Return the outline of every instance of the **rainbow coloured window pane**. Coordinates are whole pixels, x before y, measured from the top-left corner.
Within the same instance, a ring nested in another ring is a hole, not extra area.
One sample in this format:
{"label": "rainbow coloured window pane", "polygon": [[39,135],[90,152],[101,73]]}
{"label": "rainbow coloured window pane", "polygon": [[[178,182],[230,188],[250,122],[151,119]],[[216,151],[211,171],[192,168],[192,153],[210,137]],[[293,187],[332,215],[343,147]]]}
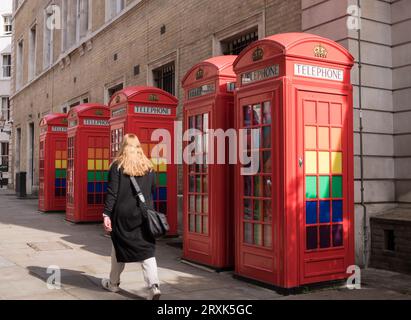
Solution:
{"label": "rainbow coloured window pane", "polygon": [[88,148],[87,171],[87,199],[88,205],[103,205],[105,197],[104,196],[107,191],[108,185],[109,157],[109,148],[92,148]]}
{"label": "rainbow coloured window pane", "polygon": [[343,195],[343,179],[344,171],[343,164],[344,158],[343,151],[342,104],[309,101],[305,101],[304,110],[305,128],[304,132],[305,160],[305,195],[306,201],[305,208],[306,230],[306,250],[313,250],[324,249],[343,246],[343,223],[345,210]]}
{"label": "rainbow coloured window pane", "polygon": [[55,153],[55,187],[54,185],[55,192],[55,196],[61,198],[66,196],[67,176],[67,151],[65,150],[57,150]]}

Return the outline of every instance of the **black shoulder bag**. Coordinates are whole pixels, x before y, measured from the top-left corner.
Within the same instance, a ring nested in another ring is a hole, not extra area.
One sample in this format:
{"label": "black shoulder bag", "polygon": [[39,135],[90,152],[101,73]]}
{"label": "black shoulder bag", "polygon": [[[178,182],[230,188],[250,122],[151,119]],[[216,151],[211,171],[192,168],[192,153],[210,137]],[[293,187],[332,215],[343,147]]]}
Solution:
{"label": "black shoulder bag", "polygon": [[139,186],[135,177],[130,177],[134,188],[137,192],[137,196],[140,202],[140,206],[144,219],[146,220],[149,231],[154,238],[159,238],[167,234],[170,229],[166,216],[166,215],[156,211],[148,207],[144,196]]}

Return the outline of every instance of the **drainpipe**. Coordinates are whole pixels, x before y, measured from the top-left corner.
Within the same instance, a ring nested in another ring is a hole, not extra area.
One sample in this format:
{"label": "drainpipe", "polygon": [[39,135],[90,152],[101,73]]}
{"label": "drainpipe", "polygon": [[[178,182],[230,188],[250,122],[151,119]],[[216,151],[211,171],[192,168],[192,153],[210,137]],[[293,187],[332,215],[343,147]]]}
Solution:
{"label": "drainpipe", "polygon": [[[363,258],[364,268],[367,264],[368,250],[368,238],[367,215],[367,208],[365,204],[365,196],[364,189],[365,191],[364,182],[364,152],[363,129],[363,125],[362,92],[362,65],[361,34],[361,28],[358,28],[357,32],[358,34],[358,59],[359,77],[359,81],[358,85],[359,89],[359,109],[360,117],[359,121],[360,139],[360,168],[361,172],[360,174],[361,196],[361,205],[363,209]],[[361,0],[357,0],[357,5],[361,13]],[[358,18],[361,19],[361,16]]]}

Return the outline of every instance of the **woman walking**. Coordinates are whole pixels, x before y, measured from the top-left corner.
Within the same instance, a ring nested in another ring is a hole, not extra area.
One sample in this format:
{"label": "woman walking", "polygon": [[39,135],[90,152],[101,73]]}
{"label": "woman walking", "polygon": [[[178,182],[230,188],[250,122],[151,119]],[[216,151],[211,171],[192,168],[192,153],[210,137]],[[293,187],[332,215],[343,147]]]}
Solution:
{"label": "woman walking", "polygon": [[118,292],[121,274],[124,270],[126,263],[142,262],[143,275],[149,291],[148,300],[159,300],[161,295],[159,284],[157,265],[155,254],[155,240],[147,230],[139,204],[138,198],[129,177],[135,177],[149,206],[153,206],[152,193],[155,187],[155,176],[152,163],[145,155],[137,136],[133,134],[128,134],[124,138],[117,157],[111,166],[109,174],[109,183],[105,202],[104,217],[104,227],[107,232],[111,232],[113,246],[112,250],[110,279],[102,279],[103,288],[112,292]]}

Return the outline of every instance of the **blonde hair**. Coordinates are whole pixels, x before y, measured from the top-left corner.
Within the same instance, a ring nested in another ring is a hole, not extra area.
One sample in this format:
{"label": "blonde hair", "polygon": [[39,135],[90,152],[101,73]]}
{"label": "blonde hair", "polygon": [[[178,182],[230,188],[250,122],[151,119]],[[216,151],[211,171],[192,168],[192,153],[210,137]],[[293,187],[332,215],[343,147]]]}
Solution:
{"label": "blonde hair", "polygon": [[118,154],[113,163],[117,163],[119,169],[123,169],[124,173],[130,176],[144,176],[154,168],[152,163],[147,157],[144,153],[140,142],[138,138],[134,133],[125,135]]}

